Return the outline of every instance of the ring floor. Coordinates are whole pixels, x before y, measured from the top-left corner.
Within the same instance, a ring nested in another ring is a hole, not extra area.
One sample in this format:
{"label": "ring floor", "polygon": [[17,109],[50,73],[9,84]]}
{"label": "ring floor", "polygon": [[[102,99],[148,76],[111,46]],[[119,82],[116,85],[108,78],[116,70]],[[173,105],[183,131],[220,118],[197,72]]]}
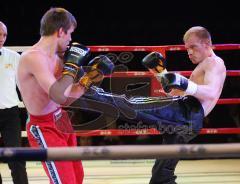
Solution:
{"label": "ring floor", "polygon": [[[106,160],[104,161],[83,161],[84,166],[85,174],[84,184],[148,184],[151,174],[151,170],[154,160]],[[215,159],[213,160],[182,160],[180,161],[176,170],[176,174],[178,175],[177,182],[179,184],[235,184],[240,183],[240,159]],[[27,169],[29,180],[29,184],[50,184],[47,177],[43,170],[40,162],[27,162]],[[3,180],[3,184],[12,184],[12,181],[8,167],[6,164],[0,163],[0,170]]]}

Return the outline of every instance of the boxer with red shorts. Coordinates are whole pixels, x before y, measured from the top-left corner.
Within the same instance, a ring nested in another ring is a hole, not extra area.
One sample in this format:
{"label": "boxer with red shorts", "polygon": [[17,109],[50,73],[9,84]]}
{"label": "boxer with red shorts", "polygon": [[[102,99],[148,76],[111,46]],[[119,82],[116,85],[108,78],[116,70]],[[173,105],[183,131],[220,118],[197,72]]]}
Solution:
{"label": "boxer with red shorts", "polygon": [[[90,53],[90,49],[83,45],[78,43],[71,43],[71,36],[77,25],[75,18],[70,12],[62,8],[50,8],[44,15],[41,20],[41,24],[40,31],[41,37],[39,41],[29,49],[22,54],[20,59],[17,76],[18,84],[26,109],[30,115],[27,127],[27,133],[30,145],[33,147],[68,147],[77,146],[76,137],[74,133],[69,119],[66,113],[60,109],[62,105],[68,105],[85,93],[86,90],[103,79],[103,75],[112,71],[113,65],[107,57],[102,55],[94,58],[88,63],[88,70],[81,76],[81,69],[87,60]],[[50,182],[56,184],[82,184],[84,175],[81,161],[76,162],[70,161],[47,161],[42,163]]]}

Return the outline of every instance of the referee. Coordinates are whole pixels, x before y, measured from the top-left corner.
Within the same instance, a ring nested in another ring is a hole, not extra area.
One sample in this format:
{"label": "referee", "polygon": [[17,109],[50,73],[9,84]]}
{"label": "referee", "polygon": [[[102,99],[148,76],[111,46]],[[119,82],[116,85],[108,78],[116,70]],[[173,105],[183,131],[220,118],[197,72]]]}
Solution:
{"label": "referee", "polygon": [[[16,73],[20,55],[16,52],[3,47],[7,37],[7,28],[5,24],[0,21],[0,83],[1,87],[0,94],[0,132],[3,143],[5,147],[21,147],[21,121],[19,115],[19,110],[18,108],[19,100],[16,88]],[[14,184],[27,184],[28,182],[26,168],[26,161],[8,161],[8,165],[11,171],[11,174]]]}

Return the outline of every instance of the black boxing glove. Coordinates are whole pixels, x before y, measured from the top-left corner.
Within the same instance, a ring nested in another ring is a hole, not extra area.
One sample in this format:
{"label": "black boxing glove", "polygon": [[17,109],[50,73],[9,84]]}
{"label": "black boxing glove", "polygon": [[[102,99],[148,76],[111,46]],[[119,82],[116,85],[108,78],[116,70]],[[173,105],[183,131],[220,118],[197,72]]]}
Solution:
{"label": "black boxing glove", "polygon": [[186,94],[190,95],[194,95],[197,91],[197,84],[193,82],[185,77],[179,74],[173,73],[164,73],[161,78],[161,82],[163,90],[167,93],[171,92],[172,89],[178,89],[184,91],[185,91]]}
{"label": "black boxing glove", "polygon": [[101,55],[94,58],[89,62],[88,67],[86,70],[86,72],[83,76],[79,81],[80,85],[81,85],[88,89],[93,85],[98,83],[102,81],[104,77],[104,75],[108,75],[111,74],[114,68],[114,64],[112,62],[108,57],[104,55]]}
{"label": "black boxing glove", "polygon": [[90,54],[90,49],[83,45],[75,42],[71,44],[68,49],[65,53],[64,56],[64,60],[63,75],[69,75],[73,77],[74,80],[78,74],[81,65],[82,67],[85,63]]}
{"label": "black boxing glove", "polygon": [[166,73],[166,61],[164,57],[163,57],[161,53],[157,52],[151,52],[151,53],[144,57],[142,61],[142,63],[146,68],[154,70],[157,73],[161,73],[165,71]]}

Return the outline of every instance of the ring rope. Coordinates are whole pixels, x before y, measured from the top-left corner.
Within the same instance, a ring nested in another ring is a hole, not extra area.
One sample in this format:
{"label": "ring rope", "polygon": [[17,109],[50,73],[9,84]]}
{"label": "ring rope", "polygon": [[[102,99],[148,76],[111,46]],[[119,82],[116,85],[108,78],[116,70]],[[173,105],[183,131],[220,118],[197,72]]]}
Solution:
{"label": "ring rope", "polygon": [[[104,76],[107,77],[153,77],[154,79],[154,75],[151,72],[147,71],[129,71],[127,72],[115,72],[112,74],[108,76]],[[226,73],[227,76],[235,77],[240,76],[240,70],[227,70]],[[192,72],[193,71],[172,71],[170,72],[178,73],[185,76],[190,76]]]}
{"label": "ring rope", "polygon": [[[125,130],[121,129],[113,129],[95,130],[77,130],[75,131],[76,135],[81,137],[96,136],[130,136],[149,135],[159,135],[162,133],[156,129],[152,128],[148,128],[150,129],[129,129]],[[226,134],[240,134],[240,128],[202,128],[199,134],[204,135],[209,134],[207,135]]]}
{"label": "ring rope", "polygon": [[[125,130],[121,129],[115,129],[89,130],[75,130],[74,133],[79,137],[84,137],[103,136],[130,136],[149,135],[159,135],[162,133],[156,129],[152,128],[148,128],[150,129],[129,129]],[[240,128],[202,128],[199,134],[204,135],[214,135],[225,134],[223,135],[232,134],[240,134]],[[27,135],[26,131],[21,131],[21,137],[27,137]],[[1,134],[0,136],[1,138]]]}
{"label": "ring rope", "polygon": [[[161,132],[153,128],[149,128],[151,129],[130,129],[126,130],[118,129],[112,129],[94,130],[77,130],[73,132],[75,132],[77,136],[81,137],[104,136],[130,136],[149,135],[160,135],[161,133]],[[203,128],[200,130],[200,134],[203,135],[212,135],[225,134],[223,135],[232,134],[240,134],[240,128]],[[27,137],[27,135],[26,131],[21,131],[21,136],[23,137]],[[1,134],[0,136],[1,138]]]}
{"label": "ring rope", "polygon": [[169,158],[240,158],[240,143],[229,143],[227,144],[194,144],[190,145],[185,144],[179,145],[149,145],[141,146],[137,145],[117,146],[93,146],[68,148],[64,147],[58,147],[45,149],[19,148],[0,148],[0,160],[4,161],[25,160],[34,161],[57,160],[100,160],[123,159],[149,159],[160,158],[164,159]]}
{"label": "ring rope", "polygon": [[[186,50],[185,46],[183,45],[172,45],[154,46],[115,46],[107,45],[105,46],[88,46],[91,50],[93,52],[111,52],[118,51],[116,52],[123,51],[159,51],[164,53],[164,56],[166,51],[179,51]],[[213,44],[213,49],[216,50],[240,50],[240,44]],[[31,47],[29,46],[8,46],[7,48],[14,50],[18,52],[22,52],[25,51]]]}

